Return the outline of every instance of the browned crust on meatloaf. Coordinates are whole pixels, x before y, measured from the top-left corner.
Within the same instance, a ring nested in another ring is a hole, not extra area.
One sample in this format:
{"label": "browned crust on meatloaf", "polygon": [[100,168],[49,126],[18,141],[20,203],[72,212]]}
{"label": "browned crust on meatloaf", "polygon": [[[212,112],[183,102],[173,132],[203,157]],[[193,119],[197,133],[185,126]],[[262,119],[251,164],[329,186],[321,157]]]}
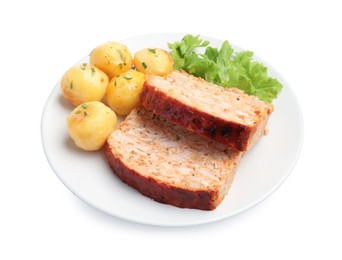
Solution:
{"label": "browned crust on meatloaf", "polygon": [[[191,208],[205,210],[214,210],[222,200],[218,200],[218,191],[210,191],[205,190],[201,191],[200,190],[196,191],[187,190],[180,188],[170,186],[164,183],[157,182],[155,179],[142,176],[133,169],[126,165],[112,153],[110,147],[107,142],[104,151],[110,166],[115,173],[122,181],[135,189],[145,196],[146,196],[158,202],[171,205],[182,208]],[[232,175],[231,179],[233,179]]]}
{"label": "browned crust on meatloaf", "polygon": [[[195,133],[202,136],[216,141],[229,147],[231,147],[241,151],[246,151],[254,145],[263,134],[269,117],[273,110],[272,105],[265,116],[258,118],[259,122],[256,122],[252,125],[248,125],[233,121],[229,121],[226,119],[206,112],[199,107],[194,106],[190,106],[160,90],[155,86],[149,83],[148,77],[144,84],[140,99],[141,103],[147,108],[162,117]],[[204,84],[209,84],[202,79],[189,75],[189,78],[198,82],[205,82]],[[180,71],[179,74],[186,74],[188,73]],[[173,72],[170,77],[174,77],[172,76],[178,72]],[[240,92],[246,96],[248,96],[239,90],[234,90]]]}
{"label": "browned crust on meatloaf", "polygon": [[255,133],[257,126],[251,127],[233,122],[228,122],[223,119],[204,112],[196,108],[187,106],[180,101],[167,95],[150,84],[146,80],[140,98],[143,105],[157,114],[168,120],[200,135],[204,137],[212,139],[230,147],[243,151],[247,151],[248,142],[251,135]]}

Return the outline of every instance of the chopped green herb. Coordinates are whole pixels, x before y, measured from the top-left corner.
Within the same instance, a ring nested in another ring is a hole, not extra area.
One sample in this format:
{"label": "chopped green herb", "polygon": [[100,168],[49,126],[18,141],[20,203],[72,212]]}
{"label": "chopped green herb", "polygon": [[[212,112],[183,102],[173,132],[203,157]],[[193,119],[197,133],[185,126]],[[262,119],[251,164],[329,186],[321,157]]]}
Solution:
{"label": "chopped green herb", "polygon": [[84,66],[80,68],[83,70],[85,70],[86,69],[87,63],[83,63],[82,65]]}
{"label": "chopped green herb", "polygon": [[84,116],[87,116],[88,114],[85,110],[84,112]]}
{"label": "chopped green herb", "polygon": [[147,67],[147,66],[145,62],[142,62],[142,66],[144,67],[145,70]]}
{"label": "chopped green herb", "polygon": [[133,78],[131,77],[127,77],[123,76],[123,78],[125,78],[127,80],[131,80]]}
{"label": "chopped green herb", "polygon": [[72,80],[69,87],[71,88],[69,89],[73,89],[73,81]]}
{"label": "chopped green herb", "polygon": [[114,84],[114,86],[117,86],[117,83],[115,79]]}
{"label": "chopped green herb", "polygon": [[122,71],[122,63],[120,63],[119,66]]}
{"label": "chopped green herb", "polygon": [[80,106],[85,109],[88,108],[88,105],[85,103]]}
{"label": "chopped green herb", "polygon": [[120,49],[117,49],[117,50],[119,53],[122,60],[123,61],[125,61],[125,57],[123,53]]}
{"label": "chopped green herb", "polygon": [[81,113],[81,110],[78,110],[74,113],[78,114]]}
{"label": "chopped green herb", "polygon": [[95,68],[93,67],[91,67],[91,76],[94,76],[96,71],[95,72]]}
{"label": "chopped green herb", "polygon": [[149,51],[154,54],[156,54],[156,49],[154,48],[148,48],[148,52]]}

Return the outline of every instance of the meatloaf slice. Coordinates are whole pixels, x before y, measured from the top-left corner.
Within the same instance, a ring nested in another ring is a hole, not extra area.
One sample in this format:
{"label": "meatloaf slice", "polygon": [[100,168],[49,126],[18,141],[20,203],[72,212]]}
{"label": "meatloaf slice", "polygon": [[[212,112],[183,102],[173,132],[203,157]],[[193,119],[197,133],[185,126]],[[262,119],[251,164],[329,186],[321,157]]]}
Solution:
{"label": "meatloaf slice", "polygon": [[214,210],[224,198],[231,184],[241,156],[241,152],[224,146],[214,141],[209,141],[194,134],[162,118],[143,108],[139,108],[132,111],[118,129],[110,135],[105,146],[105,155],[113,171],[121,180],[137,190],[142,194],[158,202],[172,205],[183,208],[190,208],[206,210]]}
{"label": "meatloaf slice", "polygon": [[149,75],[144,85],[140,99],[144,106],[158,115],[195,133],[219,142],[227,146],[232,147],[241,151],[246,151],[256,143],[265,132],[265,128],[269,117],[273,110],[273,105],[263,102],[256,97],[248,95],[236,88],[225,88],[209,83],[202,79],[193,76],[183,71],[174,71],[164,77],[153,75]]}

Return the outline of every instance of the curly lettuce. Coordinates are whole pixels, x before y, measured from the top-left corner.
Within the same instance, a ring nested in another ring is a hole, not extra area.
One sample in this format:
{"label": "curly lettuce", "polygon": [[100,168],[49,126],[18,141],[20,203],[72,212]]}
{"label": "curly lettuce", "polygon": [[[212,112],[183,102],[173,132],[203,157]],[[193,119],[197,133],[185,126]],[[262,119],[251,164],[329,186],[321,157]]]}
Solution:
{"label": "curly lettuce", "polygon": [[[174,60],[174,68],[188,71],[189,73],[202,78],[209,82],[225,87],[235,87],[241,89],[247,94],[256,96],[261,100],[270,103],[278,96],[283,87],[281,83],[276,79],[269,76],[267,67],[253,59],[253,52],[249,51],[235,52],[228,41],[224,41],[220,49],[209,46],[210,42],[199,38],[199,35],[195,36],[188,34],[183,37],[181,41],[177,41],[173,43],[168,43],[170,54]],[[202,53],[197,52],[202,49]]]}

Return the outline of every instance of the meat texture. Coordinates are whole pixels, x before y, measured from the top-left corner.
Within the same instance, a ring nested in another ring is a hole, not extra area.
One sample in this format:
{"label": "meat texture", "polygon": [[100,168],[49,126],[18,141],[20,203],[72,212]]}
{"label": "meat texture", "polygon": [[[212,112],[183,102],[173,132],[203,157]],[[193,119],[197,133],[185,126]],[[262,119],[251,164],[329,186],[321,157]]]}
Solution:
{"label": "meat texture", "polygon": [[143,105],[148,109],[168,120],[193,132],[204,137],[214,140],[228,147],[232,147],[241,151],[247,151],[265,134],[265,130],[268,119],[274,108],[272,104],[266,103],[253,96],[248,95],[236,88],[224,88],[207,82],[200,78],[195,77],[183,71],[175,71],[164,77],[153,75],[148,75],[143,88],[140,98]]}
{"label": "meat texture", "polygon": [[230,187],[241,156],[241,152],[227,147],[212,140],[208,140],[192,133],[166,120],[143,108],[139,108],[132,111],[119,128],[110,135],[105,146],[105,155],[113,171],[121,180],[137,190],[142,194],[156,201],[183,208],[190,208],[206,210],[213,210],[221,203]]}

